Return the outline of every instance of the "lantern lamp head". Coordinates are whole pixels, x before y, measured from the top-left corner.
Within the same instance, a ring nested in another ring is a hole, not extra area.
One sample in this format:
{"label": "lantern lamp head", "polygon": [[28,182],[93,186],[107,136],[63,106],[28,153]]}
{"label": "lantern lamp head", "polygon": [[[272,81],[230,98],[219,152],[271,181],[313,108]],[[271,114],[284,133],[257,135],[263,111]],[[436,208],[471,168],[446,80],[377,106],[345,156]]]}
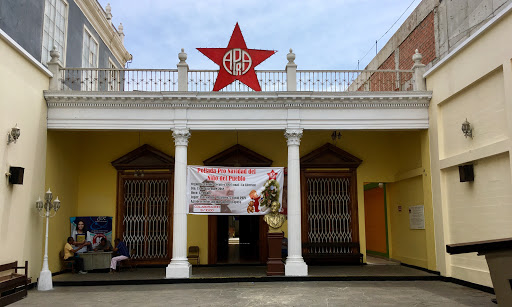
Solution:
{"label": "lantern lamp head", "polygon": [[466,117],[465,123],[464,121],[462,124],[462,128],[461,128],[463,133],[466,138],[468,137],[473,138],[472,132],[472,128],[470,123],[468,121]]}
{"label": "lantern lamp head", "polygon": [[17,143],[16,142],[20,135],[20,128],[19,128],[16,123],[16,126],[10,129],[12,130],[8,133],[8,140],[7,144],[13,143]]}

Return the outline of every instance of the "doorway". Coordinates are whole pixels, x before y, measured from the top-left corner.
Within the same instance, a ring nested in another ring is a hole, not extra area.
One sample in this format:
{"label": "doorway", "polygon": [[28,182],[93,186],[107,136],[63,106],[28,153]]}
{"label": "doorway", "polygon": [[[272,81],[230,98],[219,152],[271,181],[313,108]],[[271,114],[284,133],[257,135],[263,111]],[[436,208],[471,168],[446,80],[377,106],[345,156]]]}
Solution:
{"label": "doorway", "polygon": [[386,187],[386,183],[367,183],[364,187],[365,227],[367,254],[380,257],[389,258],[389,247],[387,229]]}
{"label": "doorway", "polygon": [[217,216],[217,264],[242,264],[259,263],[260,254],[259,253],[259,216]]}

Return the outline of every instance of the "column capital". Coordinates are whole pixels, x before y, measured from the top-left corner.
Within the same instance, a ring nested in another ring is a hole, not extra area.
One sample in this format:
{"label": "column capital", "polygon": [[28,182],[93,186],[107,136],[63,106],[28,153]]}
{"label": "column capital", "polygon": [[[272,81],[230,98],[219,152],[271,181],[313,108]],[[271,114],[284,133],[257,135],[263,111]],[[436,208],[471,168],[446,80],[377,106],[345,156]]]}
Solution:
{"label": "column capital", "polygon": [[173,129],[173,131],[172,135],[174,139],[175,145],[176,146],[180,145],[184,146],[188,146],[188,139],[189,139],[191,135],[189,129],[187,128],[175,128],[177,129]]}
{"label": "column capital", "polygon": [[302,137],[303,133],[303,129],[286,129],[285,133],[284,134],[287,139],[287,144],[290,145],[300,145],[300,141]]}

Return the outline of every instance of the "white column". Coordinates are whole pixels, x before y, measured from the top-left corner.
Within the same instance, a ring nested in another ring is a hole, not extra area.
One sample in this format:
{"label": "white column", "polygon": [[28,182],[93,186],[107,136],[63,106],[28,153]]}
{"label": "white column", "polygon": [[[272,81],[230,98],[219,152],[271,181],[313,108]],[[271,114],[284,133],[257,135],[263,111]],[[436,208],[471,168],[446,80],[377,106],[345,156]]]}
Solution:
{"label": "white column", "polygon": [[297,71],[297,66],[294,62],[295,58],[295,54],[293,53],[291,47],[287,56],[288,62],[286,66],[287,82],[287,91],[296,91],[297,89],[296,77]]}
{"label": "white column", "polygon": [[287,129],[284,136],[287,138],[288,150],[288,225],[288,255],[285,266],[285,276],[308,276],[308,268],[302,257],[301,228],[301,215],[300,170],[300,157],[299,150],[300,140],[302,136],[302,129]]}
{"label": "white column", "polygon": [[178,73],[178,91],[188,91],[188,70],[189,68],[187,62],[186,64],[187,55],[184,51],[183,47],[178,55],[178,57],[180,61],[177,65]]}
{"label": "white column", "polygon": [[174,186],[174,203],[173,226],[173,240],[172,259],[166,270],[166,278],[189,278],[192,273],[192,267],[188,261],[187,256],[187,214],[186,191],[187,157],[187,148],[190,135],[189,129],[173,129],[173,135],[175,146],[175,163]]}

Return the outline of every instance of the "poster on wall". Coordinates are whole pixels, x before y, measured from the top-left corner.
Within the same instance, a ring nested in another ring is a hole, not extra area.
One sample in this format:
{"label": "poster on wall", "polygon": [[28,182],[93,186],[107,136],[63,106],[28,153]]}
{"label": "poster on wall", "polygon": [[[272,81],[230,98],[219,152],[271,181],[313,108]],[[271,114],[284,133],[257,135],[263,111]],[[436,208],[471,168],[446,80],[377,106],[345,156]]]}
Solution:
{"label": "poster on wall", "polygon": [[424,205],[418,205],[416,206],[410,206],[409,209],[409,213],[410,229],[425,229]]}
{"label": "poster on wall", "polygon": [[282,205],[282,188],[284,180],[284,167],[255,167],[251,168],[229,167],[195,166],[188,166],[187,179],[187,202],[189,205],[189,214],[212,215],[264,215],[269,212],[272,202],[277,201]]}
{"label": "poster on wall", "polygon": [[77,252],[81,253],[89,251],[95,248],[100,242],[101,238],[106,238],[110,242],[112,242],[112,217],[106,216],[83,216],[81,217],[70,217],[71,229],[70,236],[73,237],[76,242],[81,243],[87,241],[91,243],[90,247],[85,246]]}

